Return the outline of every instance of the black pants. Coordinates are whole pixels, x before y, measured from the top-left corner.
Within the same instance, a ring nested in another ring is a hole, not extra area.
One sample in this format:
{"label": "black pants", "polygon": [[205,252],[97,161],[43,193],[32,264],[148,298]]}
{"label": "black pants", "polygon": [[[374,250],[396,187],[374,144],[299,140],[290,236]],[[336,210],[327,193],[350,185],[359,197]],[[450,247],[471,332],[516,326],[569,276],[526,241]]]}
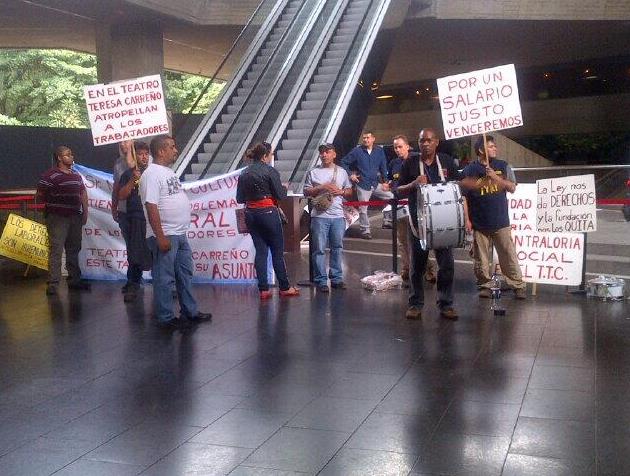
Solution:
{"label": "black pants", "polygon": [[[409,306],[413,306],[422,307],[424,303],[424,297],[423,278],[427,265],[429,250],[423,250],[420,244],[420,240],[414,236],[409,228],[409,239],[411,251],[410,282],[410,287]],[[434,250],[438,266],[437,281],[437,304],[440,309],[444,309],[452,306],[453,302],[453,293],[454,263],[452,248],[443,248]]]}

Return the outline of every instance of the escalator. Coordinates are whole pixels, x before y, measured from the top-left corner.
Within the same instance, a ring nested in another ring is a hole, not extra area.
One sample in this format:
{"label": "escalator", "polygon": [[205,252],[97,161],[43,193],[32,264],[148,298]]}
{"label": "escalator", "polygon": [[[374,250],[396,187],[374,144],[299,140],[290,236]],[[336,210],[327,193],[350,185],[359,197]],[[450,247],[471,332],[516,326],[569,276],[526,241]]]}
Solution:
{"label": "escalator", "polygon": [[241,166],[244,152],[251,143],[265,139],[275,145],[277,150],[275,166],[294,191],[300,192],[306,171],[313,167],[318,159],[317,145],[334,137],[391,0],[284,0],[277,3],[230,83],[214,108],[210,111],[185,149],[176,165],[178,174],[190,180],[222,174]]}

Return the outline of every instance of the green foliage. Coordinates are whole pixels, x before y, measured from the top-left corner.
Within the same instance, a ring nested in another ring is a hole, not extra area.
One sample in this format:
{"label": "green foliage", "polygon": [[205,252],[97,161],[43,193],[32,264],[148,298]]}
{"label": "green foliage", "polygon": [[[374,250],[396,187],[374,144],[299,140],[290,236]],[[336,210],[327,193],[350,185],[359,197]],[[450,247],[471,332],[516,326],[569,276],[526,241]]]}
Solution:
{"label": "green foliage", "polygon": [[6,116],[7,115],[1,114],[0,115],[0,125],[23,125],[21,122],[14,118]]}
{"label": "green foliage", "polygon": [[[59,127],[70,128],[87,128],[89,124],[83,93],[83,86],[97,83],[96,66],[96,57],[93,55],[64,50],[45,50],[41,49],[23,50],[0,50],[0,124]],[[174,112],[188,112],[207,82],[207,78],[188,74],[166,71],[164,76],[167,101],[167,108]],[[199,113],[207,112],[211,103],[221,90],[224,83],[213,83],[194,112]]]}
{"label": "green foliage", "polygon": [[84,105],[82,87],[86,84],[96,83],[96,58],[92,55],[62,50],[0,50],[0,113],[27,125],[38,126],[71,127],[88,127],[87,111]]}

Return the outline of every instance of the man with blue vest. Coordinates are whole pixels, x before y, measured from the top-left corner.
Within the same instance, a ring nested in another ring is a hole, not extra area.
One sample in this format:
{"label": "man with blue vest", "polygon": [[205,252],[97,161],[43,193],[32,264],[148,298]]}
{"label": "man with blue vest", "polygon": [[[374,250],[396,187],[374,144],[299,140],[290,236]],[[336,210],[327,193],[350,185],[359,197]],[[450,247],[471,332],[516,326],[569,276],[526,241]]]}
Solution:
{"label": "man with blue vest", "polygon": [[[348,174],[351,182],[356,185],[357,197],[359,201],[369,201],[373,197],[380,200],[392,200],[393,195],[389,188],[387,181],[388,174],[386,157],[383,148],[379,146],[374,146],[375,136],[371,131],[363,131],[362,136],[362,144],[354,148],[342,159],[341,164]],[[361,231],[361,237],[365,239],[371,239],[370,225],[367,212],[369,206],[359,206],[359,223]]]}
{"label": "man with blue vest", "polygon": [[502,273],[509,287],[513,288],[516,299],[526,299],[526,284],[523,280],[514,245],[512,241],[506,192],[514,193],[516,186],[515,176],[509,164],[505,161],[497,159],[497,148],[494,137],[487,135],[485,147],[483,136],[476,141],[475,149],[478,159],[466,166],[462,172],[463,179],[460,183],[464,190],[468,205],[469,215],[472,222],[474,238],[473,250],[475,263],[474,269],[480,290],[479,297],[491,298],[491,286],[490,263],[492,259],[492,245],[496,248]]}

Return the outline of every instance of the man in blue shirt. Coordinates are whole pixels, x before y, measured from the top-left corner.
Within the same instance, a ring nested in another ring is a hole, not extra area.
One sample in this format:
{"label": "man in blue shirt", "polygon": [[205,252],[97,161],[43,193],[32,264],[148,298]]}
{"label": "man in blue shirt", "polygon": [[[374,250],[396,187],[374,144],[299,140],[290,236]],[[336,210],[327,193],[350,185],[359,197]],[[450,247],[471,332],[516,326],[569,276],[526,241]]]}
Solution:
{"label": "man in blue shirt", "polygon": [[493,136],[486,136],[486,147],[482,136],[476,141],[475,149],[478,159],[466,166],[462,172],[463,177],[461,184],[464,189],[467,200],[474,233],[474,268],[478,283],[481,289],[478,297],[491,298],[491,289],[490,263],[492,259],[492,244],[497,251],[501,270],[508,284],[514,290],[516,299],[526,299],[526,284],[523,280],[514,245],[512,241],[506,192],[514,193],[516,186],[514,175],[508,163],[497,158],[497,147]]}
{"label": "man in blue shirt", "polygon": [[[351,182],[356,185],[358,201],[369,201],[373,197],[380,200],[391,200],[393,196],[386,181],[388,176],[386,156],[381,146],[374,146],[375,136],[371,131],[363,131],[362,136],[362,145],[355,147],[341,160],[341,165],[348,172]],[[362,238],[371,240],[370,225],[367,213],[368,206],[359,206],[359,222]]]}

